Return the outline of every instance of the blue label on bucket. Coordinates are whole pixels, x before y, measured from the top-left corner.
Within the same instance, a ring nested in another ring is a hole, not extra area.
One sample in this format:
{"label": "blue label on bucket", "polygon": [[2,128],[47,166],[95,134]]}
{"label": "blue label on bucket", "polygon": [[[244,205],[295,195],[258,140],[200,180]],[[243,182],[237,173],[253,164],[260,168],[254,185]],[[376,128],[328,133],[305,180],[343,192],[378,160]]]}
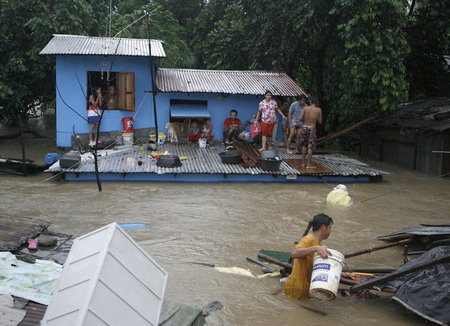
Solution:
{"label": "blue label on bucket", "polygon": [[328,280],[328,274],[323,273],[318,275],[317,274],[311,282],[327,282]]}
{"label": "blue label on bucket", "polygon": [[325,270],[330,270],[330,264],[324,263],[318,263],[313,266],[313,271],[316,270],[322,269]]}

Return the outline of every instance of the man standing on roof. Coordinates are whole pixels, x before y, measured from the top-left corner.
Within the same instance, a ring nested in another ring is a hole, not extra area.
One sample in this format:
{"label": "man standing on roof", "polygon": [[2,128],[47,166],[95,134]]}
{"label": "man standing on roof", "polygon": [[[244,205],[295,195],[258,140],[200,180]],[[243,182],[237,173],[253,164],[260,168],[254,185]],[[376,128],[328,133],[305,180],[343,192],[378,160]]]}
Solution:
{"label": "man standing on roof", "polygon": [[[307,169],[312,169],[317,168],[311,164],[312,152],[316,145],[316,139],[317,135],[316,130],[316,124],[318,123],[322,124],[322,112],[321,108],[316,106],[318,102],[316,98],[312,96],[311,101],[311,105],[306,107],[301,113],[300,119],[303,123],[301,134],[302,158],[303,156],[302,166],[306,166]],[[306,157],[306,151],[308,154],[308,159],[305,163]]]}
{"label": "man standing on roof", "polygon": [[226,144],[230,144],[233,140],[237,139],[237,137],[242,130],[243,130],[241,121],[237,117],[238,112],[234,109],[230,111],[230,117],[225,120],[224,123],[224,129],[223,133],[224,143]]}
{"label": "man standing on roof", "polygon": [[307,107],[306,100],[307,99],[306,95],[302,94],[303,95],[298,96],[297,101],[292,103],[289,109],[289,114],[290,128],[289,137],[287,141],[286,147],[286,151],[288,154],[292,154],[290,147],[294,135],[296,135],[295,146],[295,153],[299,152],[299,148],[301,136],[301,128],[304,123],[300,120],[300,116],[304,108]]}
{"label": "man standing on roof", "polygon": [[312,227],[313,233],[303,237],[292,252],[291,257],[294,258],[294,262],[292,271],[285,285],[284,290],[287,296],[294,299],[306,299],[310,298],[309,291],[313,265],[313,257],[316,252],[319,255],[323,258],[327,258],[331,253],[326,246],[321,246],[321,241],[327,239],[330,234],[333,222],[332,218],[325,214],[319,214],[314,216],[312,221],[310,223]]}

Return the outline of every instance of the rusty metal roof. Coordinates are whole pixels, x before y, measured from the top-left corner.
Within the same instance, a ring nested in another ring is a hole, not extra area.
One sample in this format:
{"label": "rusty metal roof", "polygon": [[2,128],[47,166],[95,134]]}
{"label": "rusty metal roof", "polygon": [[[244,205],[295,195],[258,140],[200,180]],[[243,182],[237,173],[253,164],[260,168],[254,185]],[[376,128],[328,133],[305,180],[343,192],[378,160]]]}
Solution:
{"label": "rusty metal roof", "polygon": [[379,123],[386,126],[394,126],[402,128],[406,128],[426,130],[432,130],[441,132],[450,129],[450,98],[436,98],[434,99],[428,99],[407,103],[403,103],[399,106],[399,110],[387,116],[374,121],[373,123]]}
{"label": "rusty metal roof", "polygon": [[264,71],[238,71],[216,70],[176,69],[161,68],[157,70],[156,84],[159,90],[163,92],[207,93],[238,94],[263,95],[267,90],[271,91],[273,95],[286,96],[297,96],[306,93],[299,85],[284,72]]}
{"label": "rusty metal roof", "polygon": [[[99,171],[102,173],[135,173],[178,174],[240,174],[263,175],[302,175],[302,173],[283,161],[280,166],[280,170],[276,172],[266,171],[258,167],[252,168],[247,168],[237,164],[223,164],[218,154],[225,150],[222,144],[212,147],[200,148],[196,145],[192,144],[174,144],[166,143],[160,147],[159,152],[163,152],[167,151],[172,155],[185,156],[189,159],[182,161],[182,167],[169,168],[159,167],[148,159],[140,166],[136,163],[141,154],[139,150],[139,146],[135,146],[127,150],[117,151],[108,151],[108,155],[104,155],[99,158]],[[359,161],[340,154],[325,154],[323,155],[314,155],[313,159],[323,166],[332,171],[331,173],[311,173],[307,175],[319,176],[323,175],[340,176],[379,176],[389,173],[372,168],[366,164]],[[60,168],[58,163],[49,168],[46,172],[60,172],[62,171],[80,173],[92,173],[95,171],[93,159],[86,156],[92,154],[85,154],[79,167],[74,169],[64,169]],[[282,153],[280,150],[280,155],[283,159],[288,158],[299,158],[299,155]],[[142,156],[147,158],[147,150]]]}
{"label": "rusty metal roof", "polygon": [[[44,55],[111,55],[124,56],[140,56],[149,57],[149,39],[143,39],[121,38],[99,37],[55,34],[53,37],[40,53]],[[152,57],[166,57],[163,45],[164,42],[160,40],[150,40]]]}

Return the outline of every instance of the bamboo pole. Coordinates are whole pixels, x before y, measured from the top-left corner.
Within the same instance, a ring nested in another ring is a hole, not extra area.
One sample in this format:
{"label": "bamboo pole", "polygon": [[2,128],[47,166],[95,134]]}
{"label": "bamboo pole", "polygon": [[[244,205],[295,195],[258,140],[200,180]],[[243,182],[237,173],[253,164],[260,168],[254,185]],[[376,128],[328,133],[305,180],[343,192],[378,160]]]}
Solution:
{"label": "bamboo pole", "polygon": [[267,269],[272,272],[277,272],[278,270],[274,267],[271,266],[267,264],[262,263],[257,260],[250,257],[246,257],[247,260],[258,265],[263,267]]}
{"label": "bamboo pole", "polygon": [[263,259],[267,261],[276,265],[281,266],[287,269],[292,270],[293,265],[279,260],[264,254],[260,253],[258,253],[258,257]]}
{"label": "bamboo pole", "polygon": [[316,143],[318,145],[324,142],[337,137],[365,124],[377,118],[377,116],[372,116],[355,124],[338,131],[319,138]]}
{"label": "bamboo pole", "polygon": [[362,250],[347,254],[343,254],[345,258],[349,258],[372,252],[399,245],[404,245],[413,242],[414,239],[412,238],[408,238],[410,239],[406,239],[391,243],[386,245],[378,246]]}

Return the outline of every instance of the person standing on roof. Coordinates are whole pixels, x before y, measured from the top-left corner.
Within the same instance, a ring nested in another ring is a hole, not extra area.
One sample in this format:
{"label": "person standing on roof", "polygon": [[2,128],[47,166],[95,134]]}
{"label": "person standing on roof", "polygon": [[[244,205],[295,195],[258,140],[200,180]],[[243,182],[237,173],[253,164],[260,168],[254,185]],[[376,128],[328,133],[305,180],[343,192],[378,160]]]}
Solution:
{"label": "person standing on roof", "polygon": [[[311,105],[304,108],[300,115],[300,119],[303,123],[301,131],[301,135],[302,157],[303,159],[302,166],[306,166],[307,169],[313,169],[317,167],[311,164],[312,153],[316,146],[316,140],[317,136],[316,127],[317,123],[322,124],[322,112],[321,108],[316,106],[318,102],[316,98],[312,96],[311,101]],[[306,163],[306,153],[308,154],[308,158]]]}
{"label": "person standing on roof", "polygon": [[297,99],[297,100],[290,105],[289,112],[290,129],[289,136],[286,146],[286,150],[287,154],[292,154],[290,147],[294,135],[296,135],[295,146],[295,153],[299,152],[299,149],[301,137],[301,128],[304,123],[300,120],[300,116],[305,107],[307,107],[306,100],[307,99],[306,95],[302,94]]}
{"label": "person standing on roof", "polygon": [[272,92],[266,91],[264,95],[266,98],[259,103],[258,111],[256,119],[257,121],[261,116],[262,124],[262,148],[259,150],[263,151],[266,150],[266,143],[268,143],[268,149],[272,149],[272,133],[274,126],[276,122],[276,112],[278,111],[281,116],[285,119],[288,119],[279,108],[276,101],[272,99]]}

